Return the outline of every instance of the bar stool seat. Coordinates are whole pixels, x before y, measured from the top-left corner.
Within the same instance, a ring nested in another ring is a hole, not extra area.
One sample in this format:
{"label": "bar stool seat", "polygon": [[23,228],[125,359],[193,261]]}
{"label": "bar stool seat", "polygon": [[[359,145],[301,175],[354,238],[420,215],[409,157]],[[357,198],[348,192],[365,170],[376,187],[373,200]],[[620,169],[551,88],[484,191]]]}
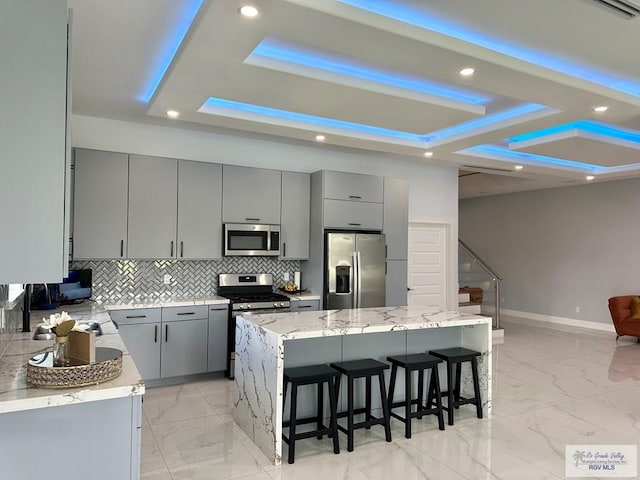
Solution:
{"label": "bar stool seat", "polygon": [[[288,385],[291,384],[290,420],[283,422],[283,427],[289,427],[289,436],[282,435],[284,441],[289,445],[288,452],[288,463],[293,465],[295,458],[295,444],[296,440],[314,437],[322,439],[325,434],[330,435],[333,440],[334,453],[339,454],[339,444],[337,426],[337,393],[335,389],[335,384],[340,377],[340,373],[327,365],[312,365],[308,366],[287,368],[284,371],[283,412],[285,407]],[[317,385],[317,412],[316,416],[301,419],[297,418],[297,398],[298,386]],[[324,402],[324,383],[328,384],[330,412],[330,423],[328,427],[323,424]],[[296,434],[297,425],[316,423],[316,430]]]}
{"label": "bar stool seat", "polygon": [[[425,415],[432,414],[437,416],[440,430],[445,430],[438,370],[438,364],[442,363],[442,359],[422,353],[386,357],[387,361],[391,362],[392,366],[388,400],[390,415],[405,423],[405,438],[411,438],[411,418],[421,418]],[[398,366],[405,369],[405,400],[396,402],[393,401]],[[423,403],[424,377],[425,370],[431,370],[431,374],[426,405]],[[412,398],[412,380],[414,371],[418,371],[418,384],[417,399]],[[393,412],[393,408],[405,407],[405,416],[403,417]],[[413,404],[417,404],[417,410],[412,412]]]}
{"label": "bar stool seat", "polygon": [[[429,351],[429,354],[446,361],[447,369],[447,390],[441,393],[442,396],[446,396],[448,400],[447,407],[444,407],[448,414],[448,425],[454,425],[454,409],[458,409],[460,405],[472,404],[476,406],[476,410],[477,418],[483,418],[477,363],[477,359],[482,353],[461,347],[454,347],[452,348],[433,350]],[[471,369],[473,380],[474,398],[465,398],[460,395],[461,381],[461,365],[466,362],[471,362]],[[456,368],[454,385],[453,367]]]}
{"label": "bar stool seat", "polygon": [[[385,429],[385,438],[387,442],[391,442],[390,418],[383,370],[390,369],[388,364],[369,358],[342,362],[330,363],[331,367],[347,377],[347,411],[338,413],[338,417],[347,417],[347,428],[338,424],[337,428],[347,435],[347,451],[352,452],[354,448],[354,431],[361,428],[369,428],[374,425],[383,425]],[[378,378],[383,414],[383,418],[374,417],[371,413],[372,403],[371,381],[374,376]],[[354,381],[359,378],[364,378],[366,383],[365,407],[354,408]],[[354,415],[365,414],[365,420],[354,424]],[[336,381],[336,392],[339,392],[340,377]]]}

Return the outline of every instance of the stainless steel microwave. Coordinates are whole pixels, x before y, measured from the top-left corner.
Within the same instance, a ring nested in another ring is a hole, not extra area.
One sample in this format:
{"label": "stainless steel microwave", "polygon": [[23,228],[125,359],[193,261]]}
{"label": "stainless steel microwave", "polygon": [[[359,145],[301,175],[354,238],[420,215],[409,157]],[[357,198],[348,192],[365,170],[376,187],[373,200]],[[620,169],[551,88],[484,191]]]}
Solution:
{"label": "stainless steel microwave", "polygon": [[280,256],[280,225],[233,224],[224,224],[224,256]]}

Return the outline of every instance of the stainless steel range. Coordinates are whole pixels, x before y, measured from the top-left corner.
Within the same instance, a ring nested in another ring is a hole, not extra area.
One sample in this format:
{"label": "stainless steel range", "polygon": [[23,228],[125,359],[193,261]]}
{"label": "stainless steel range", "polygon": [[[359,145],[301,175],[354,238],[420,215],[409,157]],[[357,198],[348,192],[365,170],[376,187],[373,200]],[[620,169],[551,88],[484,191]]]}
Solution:
{"label": "stainless steel range", "polygon": [[236,316],[242,313],[271,313],[276,311],[285,312],[290,311],[290,300],[286,296],[273,292],[273,274],[219,274],[218,281],[218,295],[225,297],[230,300],[227,349],[228,353],[226,375],[230,378],[234,378],[235,370],[235,354]]}

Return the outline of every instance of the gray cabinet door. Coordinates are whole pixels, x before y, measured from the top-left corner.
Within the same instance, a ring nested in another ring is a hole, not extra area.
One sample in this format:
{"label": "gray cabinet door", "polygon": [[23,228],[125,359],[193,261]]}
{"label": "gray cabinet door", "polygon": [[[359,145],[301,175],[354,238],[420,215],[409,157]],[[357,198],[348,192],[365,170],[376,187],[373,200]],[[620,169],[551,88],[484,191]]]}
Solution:
{"label": "gray cabinet door", "polygon": [[241,223],[272,224],[276,225],[280,223],[281,177],[281,171],[224,165],[223,170],[223,223]]}
{"label": "gray cabinet door", "polygon": [[383,205],[376,203],[357,202],[349,201],[324,199],[324,228],[333,228],[355,230],[365,229],[372,230],[382,230],[383,222]]}
{"label": "gray cabinet door", "polygon": [[129,162],[129,207],[128,230],[128,246],[127,253],[129,258],[155,259],[166,258],[175,258],[177,250],[176,241],[177,213],[177,160],[173,159],[134,155],[130,155]]}
{"label": "gray cabinet door", "polygon": [[208,324],[208,342],[207,371],[210,372],[224,371],[226,369],[227,351],[228,319],[228,305],[220,305],[209,307]]}
{"label": "gray cabinet door", "polygon": [[67,40],[67,9],[65,0],[34,0],[30,1],[3,1],[0,5],[0,64],[3,70],[0,79],[3,113],[0,131],[2,185],[0,189],[0,204],[3,208],[2,225],[0,239],[0,284],[25,283],[60,282],[63,275],[63,263],[69,260],[63,257],[64,227],[64,212]]}
{"label": "gray cabinet door", "polygon": [[178,164],[178,220],[177,257],[181,259],[216,259],[222,257],[222,222],[221,218],[222,204],[222,166],[215,164],[180,160]]}
{"label": "gray cabinet door", "polygon": [[298,301],[291,301],[291,312],[302,311],[319,311],[319,300],[300,300]]}
{"label": "gray cabinet door", "polygon": [[105,259],[122,258],[126,256],[127,222],[128,168],[128,154],[80,149],[75,149],[75,158],[73,254],[74,259]]}
{"label": "gray cabinet door", "polygon": [[323,198],[364,202],[383,203],[383,178],[376,176],[350,173],[330,171],[324,171],[324,193]]}
{"label": "gray cabinet door", "polygon": [[281,224],[281,259],[309,259],[309,232],[310,210],[310,174],[282,171]]}
{"label": "gray cabinet door", "polygon": [[161,324],[159,323],[149,323],[124,325],[120,324],[118,331],[128,350],[132,357],[135,364],[143,379],[147,380],[160,378],[161,338]]}
{"label": "gray cabinet door", "polygon": [[387,258],[395,260],[406,260],[408,253],[408,202],[409,184],[408,179],[384,177],[384,201],[383,224],[383,232],[386,236],[387,248]]}
{"label": "gray cabinet door", "polygon": [[193,374],[205,372],[207,368],[207,341],[208,319],[195,319],[183,321],[162,323],[162,352],[160,362],[160,373],[162,378]]}
{"label": "gray cabinet door", "polygon": [[407,306],[407,260],[387,260],[386,285],[386,306]]}

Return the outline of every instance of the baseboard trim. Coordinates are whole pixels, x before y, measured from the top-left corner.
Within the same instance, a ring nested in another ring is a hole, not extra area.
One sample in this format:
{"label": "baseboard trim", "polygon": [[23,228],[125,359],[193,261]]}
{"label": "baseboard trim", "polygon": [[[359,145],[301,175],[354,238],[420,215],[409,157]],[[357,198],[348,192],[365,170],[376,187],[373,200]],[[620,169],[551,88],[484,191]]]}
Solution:
{"label": "baseboard trim", "polygon": [[601,323],[587,321],[562,317],[513,310],[505,309],[501,309],[501,314],[519,318],[526,318],[540,322],[557,324],[567,326],[577,327],[615,333],[614,326]]}

